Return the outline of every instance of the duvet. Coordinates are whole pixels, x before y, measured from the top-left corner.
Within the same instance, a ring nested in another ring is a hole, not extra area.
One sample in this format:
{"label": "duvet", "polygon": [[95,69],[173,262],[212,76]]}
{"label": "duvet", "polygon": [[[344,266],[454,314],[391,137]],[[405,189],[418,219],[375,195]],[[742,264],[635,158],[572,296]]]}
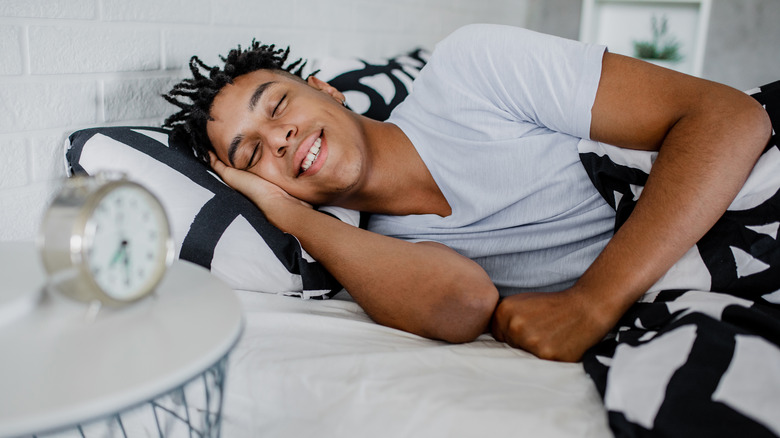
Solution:
{"label": "duvet", "polygon": [[[780,435],[780,249],[778,231],[780,224],[780,156],[777,132],[773,136],[743,189],[716,225],[640,300],[626,313],[609,337],[587,352],[583,360],[585,370],[595,383],[607,409],[610,426],[617,437],[666,436],[759,437]],[[616,229],[625,221],[638,199],[653,162],[654,153],[626,150],[584,140],[580,145],[580,157],[596,187],[617,212]],[[749,92],[766,108],[775,127],[780,126],[780,81]]]}

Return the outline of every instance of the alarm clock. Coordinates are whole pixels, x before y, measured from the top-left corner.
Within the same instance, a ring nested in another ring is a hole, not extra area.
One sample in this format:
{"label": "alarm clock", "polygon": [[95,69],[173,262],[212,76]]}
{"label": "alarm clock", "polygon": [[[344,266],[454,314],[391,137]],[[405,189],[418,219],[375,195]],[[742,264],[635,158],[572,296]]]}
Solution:
{"label": "alarm clock", "polygon": [[158,199],[142,185],[128,180],[123,174],[100,173],[93,176],[74,176],[65,180],[62,188],[46,211],[39,232],[38,245],[44,267],[49,276],[49,286],[59,292],[77,300],[119,306],[139,300],[153,292],[174,259],[174,247],[166,214]]}

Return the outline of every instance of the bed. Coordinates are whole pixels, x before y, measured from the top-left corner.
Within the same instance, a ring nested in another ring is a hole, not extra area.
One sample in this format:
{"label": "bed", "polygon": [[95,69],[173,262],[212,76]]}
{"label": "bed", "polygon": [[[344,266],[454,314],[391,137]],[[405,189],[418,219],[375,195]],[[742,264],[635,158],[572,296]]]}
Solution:
{"label": "bed", "polygon": [[344,292],[327,301],[302,300],[238,290],[246,315],[245,333],[230,358],[223,424],[223,437],[274,436],[392,437],[413,436],[436,437],[505,436],[572,437],[611,437],[600,397],[581,365],[546,362],[497,342],[486,334],[470,344],[454,345],[430,340],[375,324]]}
{"label": "bed", "polygon": [[[780,429],[780,293],[776,292],[780,269],[777,220],[780,203],[777,139],[768,147],[745,193],[733,204],[725,224],[696,247],[629,312],[609,338],[587,353],[582,363],[566,364],[541,360],[483,335],[473,343],[454,345],[426,339],[375,324],[328,273],[300,247],[295,238],[273,229],[249,202],[226,186],[168,137],[167,130],[143,127],[104,127],[77,131],[65,142],[66,161],[70,174],[92,173],[105,168],[123,171],[155,192],[170,213],[179,257],[208,269],[232,288],[244,308],[245,332],[229,357],[221,421],[222,436],[323,436],[424,437],[517,436],[564,437],[743,435],[777,436]],[[379,66],[362,61],[337,67],[321,63],[322,76],[344,91],[352,109],[379,118],[403,97],[425,60],[425,52],[415,51]],[[611,146],[583,141],[579,154],[595,185],[618,212],[618,224],[630,212],[653,162],[648,152],[629,154]],[[325,212],[359,227],[359,212],[325,208]],[[778,85],[755,91],[758,100],[769,91],[777,95]],[[391,95],[374,91],[382,84],[389,87]],[[777,107],[766,107],[777,121]]]}

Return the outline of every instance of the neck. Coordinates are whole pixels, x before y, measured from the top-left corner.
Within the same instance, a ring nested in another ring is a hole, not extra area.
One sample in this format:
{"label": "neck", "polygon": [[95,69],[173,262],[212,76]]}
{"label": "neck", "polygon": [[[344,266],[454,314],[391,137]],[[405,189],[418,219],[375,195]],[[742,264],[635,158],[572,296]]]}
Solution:
{"label": "neck", "polygon": [[365,119],[364,124],[364,131],[366,135],[367,170],[365,183],[357,193],[344,202],[342,206],[362,211],[384,214],[397,215],[422,214],[436,214],[444,217],[451,214],[451,208],[414,146],[400,128],[393,124]]}

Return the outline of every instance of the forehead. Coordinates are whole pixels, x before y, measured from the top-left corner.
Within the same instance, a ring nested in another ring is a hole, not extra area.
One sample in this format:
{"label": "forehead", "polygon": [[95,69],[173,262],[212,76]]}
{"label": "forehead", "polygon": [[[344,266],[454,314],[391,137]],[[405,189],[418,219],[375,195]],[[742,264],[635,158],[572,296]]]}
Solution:
{"label": "forehead", "polygon": [[232,83],[228,83],[217,93],[212,104],[211,110],[212,116],[215,111],[219,112],[220,109],[224,104],[233,105],[237,104],[236,100],[243,99],[247,103],[252,94],[262,84],[272,82],[287,82],[292,80],[284,74],[268,70],[258,70],[253,72],[247,73],[234,78]]}

